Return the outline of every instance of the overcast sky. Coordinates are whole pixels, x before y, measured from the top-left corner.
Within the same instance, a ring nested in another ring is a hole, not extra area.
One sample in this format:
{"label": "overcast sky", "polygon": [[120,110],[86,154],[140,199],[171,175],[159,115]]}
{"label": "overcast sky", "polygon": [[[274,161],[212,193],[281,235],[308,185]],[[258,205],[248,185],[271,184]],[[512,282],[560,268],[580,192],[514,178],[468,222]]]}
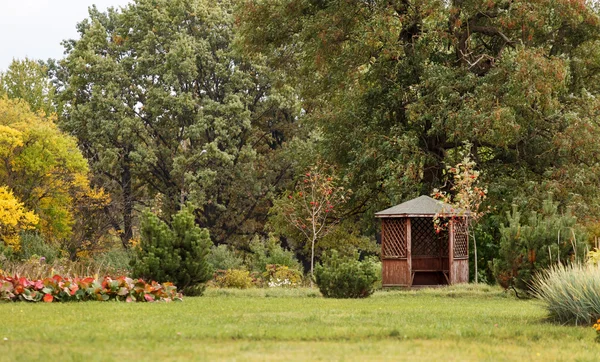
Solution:
{"label": "overcast sky", "polygon": [[5,71],[13,58],[21,59],[27,57],[34,59],[62,58],[63,54],[63,48],[60,44],[63,39],[77,38],[76,24],[88,16],[87,10],[93,3],[102,11],[111,6],[120,7],[130,2],[129,0],[0,0],[0,71]]}

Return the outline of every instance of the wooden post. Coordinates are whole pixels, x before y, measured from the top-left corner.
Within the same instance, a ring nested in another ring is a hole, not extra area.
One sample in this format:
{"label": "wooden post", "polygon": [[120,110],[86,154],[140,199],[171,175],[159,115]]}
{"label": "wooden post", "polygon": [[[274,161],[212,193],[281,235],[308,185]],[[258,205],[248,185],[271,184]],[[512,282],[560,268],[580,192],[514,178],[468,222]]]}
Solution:
{"label": "wooden post", "polygon": [[385,223],[386,225],[385,219],[382,218],[381,221],[381,246],[380,259],[383,260],[384,254],[383,254],[385,239]]}
{"label": "wooden post", "polygon": [[449,255],[448,253],[449,269],[449,284],[454,284],[455,278],[453,270],[454,268],[454,232],[455,234],[454,227],[454,223],[452,219],[450,219],[449,222],[449,230],[448,247]]}
{"label": "wooden post", "polygon": [[411,227],[411,222],[410,217],[407,217],[406,220],[406,234],[407,232],[406,243],[407,268],[409,283],[409,287],[412,287],[413,280],[412,265],[412,251],[411,253],[412,248]]}
{"label": "wooden post", "polygon": [[381,245],[380,258],[382,265],[382,286],[385,286],[388,282],[387,274],[388,272],[388,266],[384,259],[384,245],[386,241],[385,236],[385,227],[386,221],[383,217],[381,220]]}

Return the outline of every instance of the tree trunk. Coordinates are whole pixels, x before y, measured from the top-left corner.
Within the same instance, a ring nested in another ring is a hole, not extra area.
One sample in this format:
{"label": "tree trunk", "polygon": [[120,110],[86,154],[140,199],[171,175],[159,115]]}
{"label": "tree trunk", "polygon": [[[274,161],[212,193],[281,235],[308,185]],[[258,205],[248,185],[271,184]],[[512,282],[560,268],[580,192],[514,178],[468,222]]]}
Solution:
{"label": "tree trunk", "polygon": [[311,272],[310,283],[310,287],[313,288],[314,270],[314,255],[315,243],[316,239],[313,237],[311,245]]}
{"label": "tree trunk", "polygon": [[475,234],[474,230],[472,234],[473,238],[474,256],[474,272],[475,272],[474,277],[474,281],[477,285],[478,281],[478,263],[477,248]]}
{"label": "tree trunk", "polygon": [[130,241],[133,237],[132,227],[133,221],[133,206],[132,183],[129,155],[126,153],[123,160],[122,178],[123,198],[123,232],[121,236],[122,243],[125,249],[128,249]]}

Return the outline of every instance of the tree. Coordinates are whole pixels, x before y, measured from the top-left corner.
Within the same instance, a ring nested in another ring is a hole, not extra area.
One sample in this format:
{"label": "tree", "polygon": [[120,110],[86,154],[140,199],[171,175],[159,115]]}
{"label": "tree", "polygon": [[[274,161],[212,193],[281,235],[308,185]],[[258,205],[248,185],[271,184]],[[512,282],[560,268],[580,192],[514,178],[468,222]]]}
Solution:
{"label": "tree", "polygon": [[529,293],[532,287],[532,280],[535,275],[552,265],[575,262],[579,263],[583,262],[587,246],[587,236],[584,228],[577,224],[577,218],[568,210],[561,211],[558,204],[549,197],[544,201],[540,210],[523,213],[515,206],[511,212],[507,213],[507,223],[503,224],[499,231],[501,235],[499,257],[493,260],[494,275],[499,284],[505,288],[514,288]]}
{"label": "tree", "polygon": [[0,72],[0,96],[5,95],[11,99],[21,99],[27,102],[34,112],[42,111],[45,115],[49,116],[57,112],[55,101],[55,90],[48,76],[48,68],[41,62],[26,58],[22,60],[13,60],[9,66],[6,72]]}
{"label": "tree", "polygon": [[[74,139],[62,133],[53,122],[53,118],[34,113],[23,100],[10,100],[5,97],[0,97],[0,184],[9,188],[17,199],[29,210],[35,213],[39,219],[38,228],[49,242],[67,242],[72,236],[77,219],[85,216],[81,211],[91,207],[86,203],[92,200],[101,204],[107,200],[102,190],[92,189],[89,184],[87,163],[78,149]],[[72,246],[77,249],[81,244]],[[87,216],[94,216],[89,212]],[[72,250],[74,255],[77,250]]]}
{"label": "tree", "polygon": [[143,215],[141,230],[141,240],[132,260],[132,274],[136,277],[163,282],[173,282],[180,290],[189,295],[201,295],[204,289],[204,283],[212,277],[211,267],[206,259],[212,244],[207,230],[200,229],[195,223],[193,214],[191,210],[184,208],[174,215],[170,225],[161,220],[153,213],[147,212]]}
{"label": "tree", "polygon": [[311,288],[313,284],[315,251],[315,246],[319,240],[326,236],[339,221],[337,217],[338,209],[345,203],[350,192],[341,186],[337,186],[334,177],[328,175],[326,166],[320,165],[309,169],[304,176],[303,180],[297,184],[294,192],[288,194],[277,201],[272,212],[280,215],[292,226],[301,232],[310,248],[310,258]]}
{"label": "tree", "polygon": [[371,212],[419,193],[427,194],[443,184],[445,164],[458,163],[457,155],[465,140],[473,144],[473,157],[485,175],[491,201],[504,211],[510,208],[510,200],[528,198],[541,200],[547,191],[553,191],[557,201],[574,206],[578,215],[595,214],[599,208],[599,144],[593,141],[600,133],[597,117],[599,98],[599,17],[591,2],[563,0],[555,1],[411,1],[318,1],[246,0],[238,9],[242,45],[248,54],[268,58],[270,66],[283,72],[291,84],[296,84],[308,120],[323,131],[322,156],[337,166],[342,176],[348,176],[355,194],[348,207],[371,223]]}
{"label": "tree", "polygon": [[289,176],[290,164],[279,152],[294,130],[295,103],[283,92],[272,91],[270,75],[260,62],[250,63],[232,49],[233,25],[230,1],[184,0],[139,0],[120,10],[110,9],[104,14],[91,7],[89,17],[78,25],[79,39],[66,42],[67,57],[61,63],[62,70],[57,76],[67,75],[62,81],[60,98],[66,104],[60,122],[62,128],[76,137],[91,165],[95,183],[109,190],[113,200],[106,213],[112,217],[115,230],[122,230],[121,239],[126,248],[133,234],[137,211],[158,198],[166,221],[186,203],[194,205],[196,220],[201,226],[209,228],[215,243],[233,242],[236,235],[251,234],[262,228],[272,195]]}
{"label": "tree", "polygon": [[[467,145],[467,150],[464,155],[462,161],[453,167],[448,167],[448,174],[451,184],[449,193],[443,190],[433,189],[433,197],[453,206],[457,209],[461,211],[466,221],[467,233],[473,240],[474,253],[475,283],[478,283],[478,267],[477,244],[475,236],[474,226],[481,218],[485,213],[481,206],[487,196],[487,189],[479,185],[479,180],[480,172],[475,169],[476,164],[472,159],[470,153],[470,145]],[[443,213],[434,216],[434,220],[437,230],[444,226],[442,221]]]}
{"label": "tree", "polygon": [[35,228],[39,220],[39,218],[32,212],[27,210],[24,206],[7,187],[3,186],[0,189],[0,237],[5,245],[11,246],[18,250],[19,246],[19,233],[26,230]]}

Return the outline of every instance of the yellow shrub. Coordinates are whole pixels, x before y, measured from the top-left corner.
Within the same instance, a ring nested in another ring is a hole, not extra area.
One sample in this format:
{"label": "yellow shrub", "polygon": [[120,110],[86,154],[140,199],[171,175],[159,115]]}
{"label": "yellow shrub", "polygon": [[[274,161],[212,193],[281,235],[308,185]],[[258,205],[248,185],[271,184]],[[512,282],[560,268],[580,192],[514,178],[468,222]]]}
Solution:
{"label": "yellow shrub", "polygon": [[588,252],[587,259],[588,264],[596,265],[600,265],[600,250],[596,248],[592,251]]}
{"label": "yellow shrub", "polygon": [[0,238],[8,245],[12,246],[17,250],[19,247],[19,233],[22,231],[35,228],[39,221],[39,218],[32,211],[28,211],[24,206],[5,185],[0,188]]}

